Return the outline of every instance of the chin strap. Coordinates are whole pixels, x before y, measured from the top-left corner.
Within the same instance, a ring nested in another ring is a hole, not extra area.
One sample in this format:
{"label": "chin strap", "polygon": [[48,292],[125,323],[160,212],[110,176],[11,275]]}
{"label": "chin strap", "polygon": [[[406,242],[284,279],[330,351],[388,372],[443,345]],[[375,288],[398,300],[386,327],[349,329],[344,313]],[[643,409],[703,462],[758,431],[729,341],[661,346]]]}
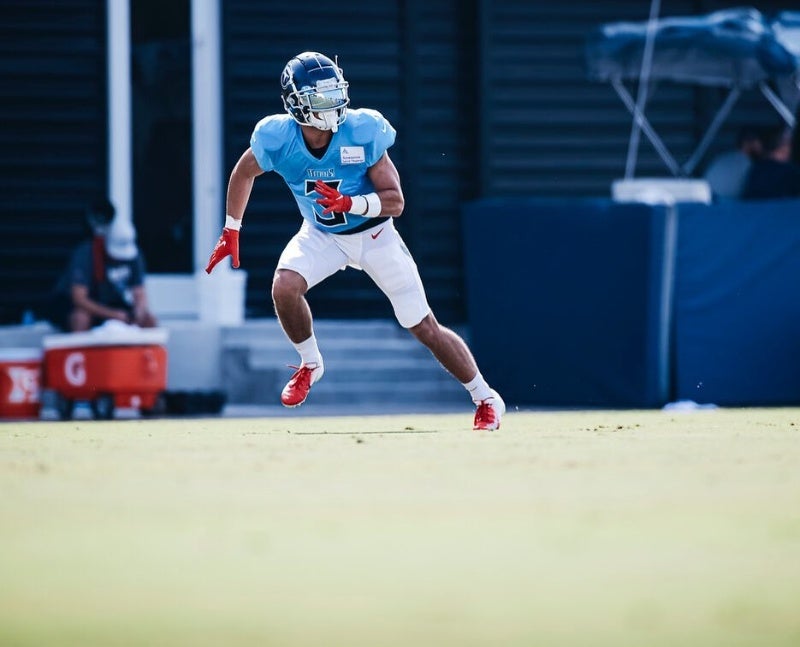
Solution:
{"label": "chin strap", "polygon": [[310,113],[308,120],[310,125],[321,130],[330,131],[334,133],[338,131],[339,123],[339,117],[338,110],[330,110],[324,112]]}

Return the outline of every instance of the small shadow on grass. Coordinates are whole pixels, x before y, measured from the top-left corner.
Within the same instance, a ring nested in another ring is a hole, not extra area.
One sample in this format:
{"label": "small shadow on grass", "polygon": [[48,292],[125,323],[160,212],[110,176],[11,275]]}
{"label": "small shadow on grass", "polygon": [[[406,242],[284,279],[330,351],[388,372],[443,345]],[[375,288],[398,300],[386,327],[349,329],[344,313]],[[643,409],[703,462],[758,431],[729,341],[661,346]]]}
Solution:
{"label": "small shadow on grass", "polygon": [[296,432],[289,432],[295,435],[371,435],[394,434],[434,434],[439,432],[435,430],[422,430],[407,429],[403,430],[369,431],[344,431]]}

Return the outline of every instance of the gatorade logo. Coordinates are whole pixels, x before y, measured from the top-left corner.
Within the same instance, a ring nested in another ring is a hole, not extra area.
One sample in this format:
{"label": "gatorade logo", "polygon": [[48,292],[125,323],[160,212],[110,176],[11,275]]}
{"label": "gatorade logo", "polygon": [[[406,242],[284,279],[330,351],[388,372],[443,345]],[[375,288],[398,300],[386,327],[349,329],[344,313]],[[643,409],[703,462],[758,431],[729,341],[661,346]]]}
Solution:
{"label": "gatorade logo", "polygon": [[85,357],[83,353],[79,352],[75,352],[68,355],[64,363],[64,376],[69,384],[76,387],[85,385],[87,376],[86,372]]}
{"label": "gatorade logo", "polygon": [[38,369],[23,367],[8,367],[7,372],[11,381],[11,389],[7,397],[7,402],[13,404],[34,403],[39,401],[39,373]]}

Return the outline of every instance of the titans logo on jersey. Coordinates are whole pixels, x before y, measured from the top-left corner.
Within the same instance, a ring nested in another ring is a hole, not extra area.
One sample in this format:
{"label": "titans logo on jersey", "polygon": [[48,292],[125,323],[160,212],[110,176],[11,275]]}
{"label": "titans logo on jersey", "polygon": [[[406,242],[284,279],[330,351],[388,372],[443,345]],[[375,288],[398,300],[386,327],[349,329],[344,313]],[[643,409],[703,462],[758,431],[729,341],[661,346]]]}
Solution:
{"label": "titans logo on jersey", "polygon": [[322,158],[317,159],[308,150],[303,139],[300,126],[287,114],[268,115],[257,124],[251,137],[250,144],[259,166],[266,172],[274,171],[281,175],[293,193],[302,216],[320,230],[332,233],[345,233],[362,225],[368,219],[361,215],[352,213],[338,213],[322,214],[323,208],[315,202],[319,196],[313,189],[315,181],[319,179],[347,195],[367,194],[375,190],[366,171],[377,162],[394,142],[396,133],[390,123],[377,111],[366,109],[348,110],[347,119],[332,136],[331,143]]}

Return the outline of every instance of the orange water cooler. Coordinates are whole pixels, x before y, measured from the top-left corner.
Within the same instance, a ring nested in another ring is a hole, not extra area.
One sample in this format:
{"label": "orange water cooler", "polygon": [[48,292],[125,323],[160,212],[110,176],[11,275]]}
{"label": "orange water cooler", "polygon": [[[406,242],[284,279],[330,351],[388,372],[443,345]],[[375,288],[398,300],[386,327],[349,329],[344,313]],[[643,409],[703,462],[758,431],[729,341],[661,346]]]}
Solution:
{"label": "orange water cooler", "polygon": [[167,381],[167,330],[158,328],[144,329],[126,327],[122,329],[112,328],[108,330],[98,329],[84,333],[72,333],[46,336],[43,341],[44,353],[42,370],[44,391],[62,419],[71,419],[76,402],[89,403],[95,419],[112,419],[117,409],[137,410],[146,415],[156,412],[161,405]]}
{"label": "orange water cooler", "polygon": [[42,351],[37,348],[2,348],[0,352],[0,419],[19,419],[38,418],[40,406],[40,383],[42,360]]}

